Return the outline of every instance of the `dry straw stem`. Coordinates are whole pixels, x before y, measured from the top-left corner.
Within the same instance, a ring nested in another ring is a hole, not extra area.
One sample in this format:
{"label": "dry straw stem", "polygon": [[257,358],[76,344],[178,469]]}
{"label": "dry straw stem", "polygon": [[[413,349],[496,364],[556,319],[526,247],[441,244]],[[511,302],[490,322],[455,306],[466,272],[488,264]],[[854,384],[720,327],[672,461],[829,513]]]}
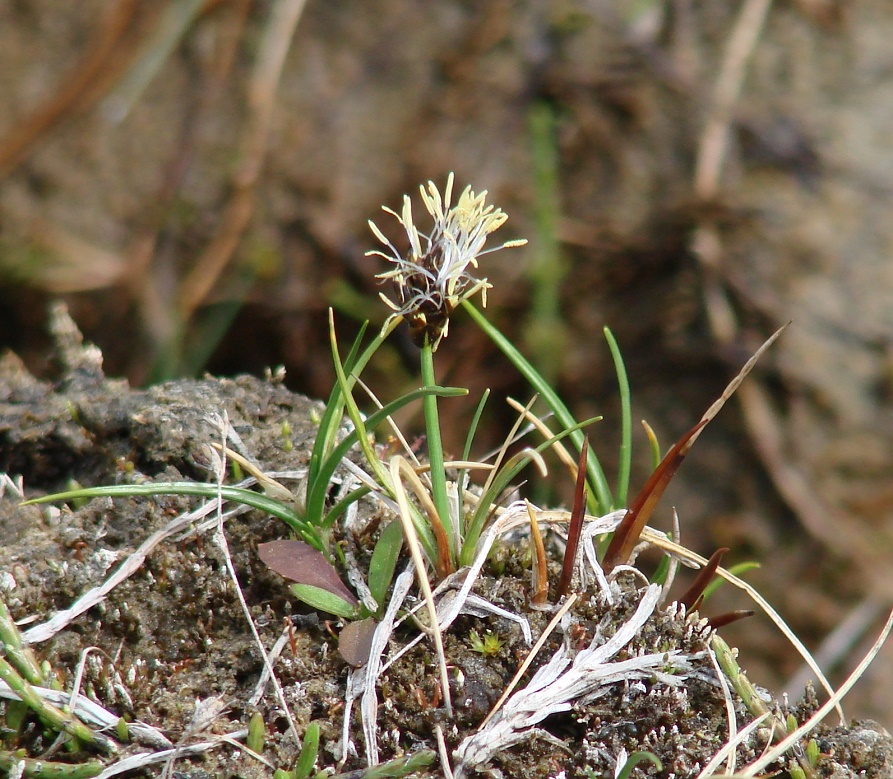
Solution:
{"label": "dry straw stem", "polygon": [[576,593],[572,593],[564,602],[561,607],[555,614],[528,654],[513,678],[487,716],[481,723],[478,729],[483,729],[497,713],[510,695],[528,669],[548,638],[558,625],[561,619],[573,605],[578,597]]}
{"label": "dry straw stem", "polygon": [[[552,438],[554,434],[549,428],[541,419],[531,412],[529,404],[525,407],[513,398],[509,397],[505,400],[511,408],[520,414],[546,439]],[[552,450],[563,464],[567,467],[573,479],[577,479],[577,462],[569,452],[562,442],[557,441],[551,446]]]}
{"label": "dry straw stem", "polygon": [[273,668],[272,662],[253,619],[235,570],[224,530],[223,500],[222,491],[226,470],[225,455],[229,451],[226,444],[230,427],[226,410],[217,421],[222,439],[219,447],[224,454],[223,457],[217,456],[212,459],[218,488],[216,517],[217,523],[213,538],[223,555],[228,573],[232,582],[241,608],[251,630],[254,639],[263,660],[264,667],[269,674],[274,687],[279,704],[287,720],[291,734],[298,746],[302,743],[282,688]]}
{"label": "dry straw stem", "polygon": [[[56,707],[70,707],[70,711],[86,724],[97,729],[114,733],[121,716],[111,712],[80,693],[73,699],[69,692],[34,686],[32,690],[44,700]],[[140,743],[146,744],[158,749],[165,749],[173,746],[169,739],[160,731],[142,722],[130,722],[127,729],[133,738]],[[21,697],[5,683],[0,680],[0,699],[17,700]]]}
{"label": "dry straw stem", "polygon": [[595,636],[590,646],[571,657],[572,652],[565,643],[535,674],[527,686],[513,694],[487,724],[462,742],[454,754],[461,760],[456,770],[456,777],[464,776],[468,770],[487,763],[494,754],[535,734],[549,739],[547,733],[535,727],[549,715],[569,710],[574,702],[589,700],[599,696],[608,686],[624,681],[645,678],[656,678],[666,685],[675,686],[683,684],[685,672],[690,669],[689,657],[676,650],[646,654],[615,661],[615,657],[638,633],[659,604],[661,589],[659,585],[648,585],[633,615],[604,642],[602,636]]}
{"label": "dry straw stem", "polygon": [[[362,724],[366,745],[367,761],[370,767],[378,764],[379,760],[377,741],[378,707],[376,684],[383,671],[382,656],[393,632],[398,611],[403,605],[412,585],[414,564],[410,563],[405,571],[398,576],[393,588],[392,596],[384,615],[375,630],[370,649],[369,659],[365,666],[353,672],[358,678],[356,692],[362,691],[361,712]],[[349,707],[345,706],[346,732],[349,726]],[[347,741],[345,737],[344,746],[347,755]]]}
{"label": "dry straw stem", "polygon": [[[77,599],[69,608],[55,613],[51,619],[24,632],[22,636],[24,644],[40,643],[49,639],[65,628],[76,618],[103,600],[107,594],[141,568],[146,558],[158,545],[197,522],[217,512],[219,505],[218,499],[214,499],[194,510],[185,513],[175,518],[163,528],[149,536],[102,584],[89,590]],[[241,505],[223,514],[225,519],[242,514],[250,510],[248,506]],[[255,483],[254,478],[243,482],[238,486],[249,486]]]}
{"label": "dry straw stem", "polygon": [[[738,744],[738,737],[737,718],[735,712],[735,707],[728,681],[720,666],[715,650],[711,647],[708,653],[723,695],[729,729],[729,739],[728,744]],[[725,758],[727,773],[734,773],[736,754],[734,747],[728,750],[728,756],[717,759],[716,756],[709,762],[717,765]],[[760,722],[764,718],[760,717]]]}
{"label": "dry straw stem", "polygon": [[727,401],[737,390],[761,357],[788,326],[784,325],[773,333],[742,367],[720,396],[707,410],[697,424],[681,437],[663,459],[634,500],[615,533],[601,563],[607,573],[617,566],[625,563],[629,560],[642,532],[670,481],[684,458],[709,422],[717,415]]}
{"label": "dry straw stem", "polygon": [[447,667],[440,625],[439,626],[437,610],[412,518],[407,494],[401,479],[401,472],[416,477],[410,465],[401,455],[396,455],[390,461],[390,472],[404,530],[404,535],[413,560],[418,578],[426,603],[430,620],[430,628],[433,634],[440,672],[440,678],[444,703],[448,716],[452,718],[452,708]]}
{"label": "dry straw stem", "polygon": [[[819,682],[830,696],[834,694],[833,688],[810,653],[784,620],[757,590],[748,583],[720,566],[716,573],[736,587],[744,591],[768,616],[797,651],[813,672]],[[486,554],[497,536],[530,523],[525,504],[518,502],[506,507],[482,539],[475,564],[477,565],[482,553]],[[641,540],[650,544],[675,557],[691,567],[699,568],[707,564],[708,559],[668,539],[665,534],[646,526],[642,531]],[[624,511],[616,511],[602,517],[585,516],[584,544],[594,536],[615,531]],[[558,510],[536,510],[538,523],[549,525],[566,525],[570,519],[570,512]],[[480,569],[473,566],[462,589],[470,588]],[[845,721],[842,710],[838,709],[841,722]]]}

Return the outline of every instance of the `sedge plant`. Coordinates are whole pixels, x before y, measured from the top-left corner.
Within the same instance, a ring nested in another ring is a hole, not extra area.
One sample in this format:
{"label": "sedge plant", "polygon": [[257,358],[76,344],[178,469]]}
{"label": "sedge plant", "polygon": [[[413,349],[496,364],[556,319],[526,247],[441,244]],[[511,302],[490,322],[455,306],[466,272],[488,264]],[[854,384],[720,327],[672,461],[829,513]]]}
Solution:
{"label": "sedge plant", "polygon": [[[341,546],[332,542],[340,523],[370,492],[394,509],[398,492],[390,469],[372,440],[373,431],[410,403],[421,401],[429,462],[398,470],[414,498],[408,509],[425,560],[438,581],[472,562],[480,539],[504,495],[523,468],[532,462],[544,468],[541,453],[568,436],[578,450],[583,446],[582,428],[599,418],[577,422],[549,383],[505,336],[469,300],[478,294],[484,306],[490,282],[473,274],[481,257],[493,251],[525,245],[523,238],[487,248],[488,237],[506,223],[507,214],[487,202],[487,191],[476,193],[467,186],[453,203],[454,175],[450,173],[442,194],[432,181],[420,188],[421,200],[434,225],[422,233],[414,222],[411,199],[405,195],[400,213],[383,207],[401,226],[409,249],[401,253],[372,220],[370,228],[385,249],[368,251],[393,265],[377,277],[392,286],[393,296],[380,295],[391,311],[382,329],[365,344],[366,325],[343,355],[339,347],[334,319],[330,311],[330,343],[337,380],[321,414],[308,465],[305,489],[298,494],[266,475],[249,460],[227,447],[226,453],[235,472],[250,475],[233,486],[189,481],[110,485],[75,489],[34,499],[33,503],[106,497],[184,495],[241,503],[282,519],[295,538],[261,545],[260,556],[271,568],[292,581],[294,595],[313,607],[344,618],[358,620],[382,614],[404,537],[397,520],[385,526],[375,544],[366,574],[368,590],[359,598],[340,579],[345,563]],[[508,357],[558,422],[557,433],[540,424],[543,441],[509,457],[507,453],[534,401],[527,406],[492,464],[469,460],[474,436],[488,396],[482,398],[468,433],[462,461],[446,463],[440,432],[439,401],[467,391],[437,385],[434,354],[449,330],[450,317],[460,305]],[[356,395],[362,372],[387,338],[404,321],[419,348],[420,387],[364,415]],[[610,331],[604,331],[617,369],[623,410],[620,476],[616,493],[612,493],[596,456],[585,459],[590,509],[603,513],[625,502],[629,476],[630,436],[629,393],[620,353]],[[331,502],[332,488],[358,449],[365,467],[352,469],[351,488]],[[469,471],[475,467],[489,471],[480,490],[469,489]]]}
{"label": "sedge plant", "polygon": [[[97,497],[180,494],[244,504],[284,520],[294,537],[260,545],[259,554],[267,566],[291,581],[294,595],[312,607],[349,621],[341,635],[341,655],[358,670],[368,663],[379,625],[389,628],[399,605],[395,572],[404,544],[408,545],[429,611],[427,628],[435,638],[442,667],[440,685],[449,717],[449,686],[431,583],[440,583],[462,568],[478,566],[495,538],[504,496],[523,469],[532,463],[543,468],[542,452],[554,447],[575,475],[576,490],[562,575],[552,593],[562,603],[540,643],[578,598],[572,591],[580,546],[590,554],[591,536],[585,536],[586,509],[606,520],[613,511],[623,515],[606,531],[599,569],[604,578],[628,564],[642,538],[681,557],[680,549],[663,535],[659,538],[646,526],[656,505],[689,449],[778,333],[759,350],[705,415],[662,456],[655,437],[646,426],[655,471],[628,506],[632,430],[629,386],[620,351],[611,331],[604,331],[620,386],[621,436],[617,486],[612,490],[582,428],[597,420],[578,422],[550,384],[470,299],[478,295],[485,307],[489,281],[474,275],[482,255],[525,244],[515,239],[487,248],[487,239],[507,222],[507,214],[467,186],[453,203],[454,176],[450,173],[442,194],[432,181],[419,189],[432,228],[421,232],[414,221],[411,198],[404,196],[401,212],[383,208],[400,223],[408,249],[400,251],[372,221],[369,227],[385,249],[369,251],[391,264],[378,278],[391,286],[391,295],[381,294],[391,313],[381,330],[367,341],[366,325],[345,351],[339,346],[333,313],[328,323],[336,381],[319,419],[303,490],[289,490],[240,453],[222,445],[230,463],[249,476],[236,484],[167,482],[84,488],[34,499],[32,503]],[[534,396],[526,406],[516,404],[518,420],[491,463],[471,460],[475,434],[487,401],[485,392],[472,419],[460,461],[448,461],[441,438],[440,403],[466,391],[437,384],[435,352],[448,334],[451,316],[460,308],[494,342],[531,386]],[[390,402],[380,403],[362,381],[362,372],[400,323],[407,323],[419,351],[420,386]],[[406,454],[388,454],[388,448],[375,443],[374,433],[386,423],[404,440],[392,421],[394,414],[415,401],[421,403],[428,456],[421,464],[406,445]],[[353,589],[344,584],[344,571],[359,572],[347,546],[348,528],[367,497],[391,513],[376,532],[365,570],[352,577]],[[722,550],[704,562],[702,573],[678,602],[687,610],[697,610],[715,584],[715,574],[735,579],[719,566]],[[541,608],[549,598],[546,560],[536,512],[527,504],[531,537],[536,550],[533,603]],[[399,776],[433,760],[433,753],[424,750],[404,760],[376,765],[374,739],[369,739],[370,769],[366,776]],[[279,774],[305,778],[314,774],[319,734],[309,728],[295,769]],[[536,646],[481,728],[499,711],[521,711],[519,701],[540,689],[509,694],[540,647]],[[499,654],[503,644],[497,633],[470,633],[471,649],[485,656]],[[653,754],[618,755],[616,776],[626,776],[642,760],[659,764]],[[541,434],[542,442],[509,455],[526,422]],[[659,582],[648,587],[648,603],[636,608],[643,621],[660,601]],[[530,410],[537,399],[546,406],[557,429],[550,428]],[[459,749],[485,751],[489,731],[483,730]],[[476,468],[487,474],[480,487],[471,487],[469,472]],[[737,612],[711,620],[711,629],[744,615]],[[567,438],[579,455],[576,459],[562,447]],[[727,662],[724,672],[736,683],[734,668]],[[655,580],[662,583],[666,571],[659,569]],[[808,760],[797,764],[808,776]],[[581,666],[574,673],[593,671]]]}

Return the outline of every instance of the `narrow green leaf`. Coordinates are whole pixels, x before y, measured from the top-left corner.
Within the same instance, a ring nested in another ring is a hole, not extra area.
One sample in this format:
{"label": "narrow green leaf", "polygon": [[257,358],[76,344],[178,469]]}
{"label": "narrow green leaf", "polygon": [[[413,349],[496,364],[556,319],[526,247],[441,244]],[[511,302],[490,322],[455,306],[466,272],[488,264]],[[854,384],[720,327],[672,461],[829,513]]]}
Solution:
{"label": "narrow green leaf", "polygon": [[629,755],[628,759],[617,775],[617,779],[627,779],[636,765],[640,762],[647,760],[654,764],[658,771],[662,771],[663,767],[661,761],[658,756],[650,752],[638,751]]}
{"label": "narrow green leaf", "polygon": [[[326,495],[331,478],[343,459],[355,444],[357,439],[357,430],[352,430],[328,455],[317,473],[316,481],[312,484],[308,484],[307,511],[307,521],[310,525],[328,528],[331,524],[329,517],[323,522]],[[435,394],[441,397],[452,397],[467,394],[467,390],[459,388],[441,387],[423,387],[412,391],[389,403],[367,417],[365,427],[370,430],[375,428],[389,416],[411,402],[429,394]]]}
{"label": "narrow green leaf", "polygon": [[[542,398],[562,426],[573,431],[570,437],[578,451],[582,445],[583,435],[569,410],[551,386],[545,381],[541,375],[513,344],[468,301],[463,301],[462,305],[478,325],[507,357]],[[612,507],[612,494],[597,457],[593,454],[589,459],[587,471],[592,494],[593,504],[591,508],[594,513],[601,514],[607,513]]]}
{"label": "narrow green leaf", "polygon": [[[470,565],[473,560],[476,547],[494,503],[519,472],[529,463],[532,457],[528,449],[510,458],[491,481],[489,486],[481,497],[463,542],[460,558],[460,565]],[[601,417],[594,417],[575,424],[548,439],[531,450],[540,454],[557,442],[586,426],[601,419]]]}
{"label": "narrow green leaf", "polygon": [[326,515],[322,523],[324,527],[331,527],[344,512],[354,503],[360,500],[360,499],[371,492],[370,488],[364,485],[353,490],[337,502]]}
{"label": "narrow green leaf", "polygon": [[652,472],[659,467],[662,457],[660,445],[655,432],[648,422],[643,419],[641,423],[644,429],[649,445],[652,463],[651,464]]}
{"label": "narrow green leaf", "polygon": [[621,406],[621,441],[618,462],[618,471],[616,491],[613,506],[625,506],[627,501],[630,477],[630,471],[632,448],[632,422],[630,389],[628,377],[619,347],[610,329],[605,326],[604,334],[607,341],[614,365],[618,383]]}
{"label": "narrow green leaf", "polygon": [[291,779],[307,779],[310,775],[317,759],[320,739],[320,729],[318,723],[314,721],[309,724],[305,732],[303,739],[301,752],[293,770],[291,774]]}
{"label": "narrow green leaf", "polygon": [[[485,389],[477,406],[467,433],[463,451],[462,460],[467,462],[470,458],[470,454],[474,438],[484,409],[490,394],[490,388]],[[461,516],[463,511],[463,496],[466,486],[468,477],[468,473],[466,469],[459,469],[456,482],[459,499],[459,511]],[[460,532],[464,531],[464,517],[458,517],[460,525]]]}
{"label": "narrow green leaf", "polygon": [[[728,571],[739,578],[748,571],[760,568],[761,564],[755,561],[746,561],[734,565],[727,568]],[[703,597],[704,601],[721,586],[726,580],[718,576],[710,582],[704,590]]]}
{"label": "narrow green leaf", "polygon": [[[308,484],[313,484],[317,477],[319,469],[333,445],[343,416],[343,399],[340,385],[336,383],[333,387],[321,419],[308,466]],[[344,363],[348,372],[353,370],[356,365],[356,358],[364,334],[368,326],[368,322],[364,322],[348,353]],[[369,348],[375,345],[374,341]]]}
{"label": "narrow green leaf", "polygon": [[432,750],[425,749],[405,757],[396,758],[389,761],[366,769],[359,779],[398,779],[409,776],[432,764],[436,758],[436,753]]}
{"label": "narrow green leaf", "polygon": [[290,589],[298,599],[315,609],[346,619],[353,619],[358,616],[360,609],[330,591],[310,585],[302,584],[291,584]]}
{"label": "narrow green leaf", "polygon": [[124,497],[170,495],[187,495],[213,500],[219,493],[224,500],[244,504],[268,513],[284,521],[307,543],[319,550],[325,549],[317,529],[287,505],[266,495],[244,488],[194,482],[156,482],[143,484],[109,485],[98,487],[91,487],[44,496],[26,501],[21,505],[28,505],[53,502],[63,502],[82,497]]}
{"label": "narrow green leaf", "polygon": [[378,616],[383,615],[387,595],[403,542],[403,533],[401,521],[394,520],[384,528],[374,549],[370,561],[368,575],[368,584],[370,591],[378,606]]}
{"label": "narrow green leaf", "polygon": [[[447,496],[443,449],[440,429],[437,396],[427,395],[422,400],[430,468],[431,496],[441,525],[446,531],[449,545],[448,556],[450,561],[455,562],[458,556],[460,539],[457,530],[460,523],[453,524],[449,517],[449,505]],[[430,339],[427,335],[420,354],[421,378],[425,386],[436,386],[433,358],[434,350]]]}
{"label": "narrow green leaf", "polygon": [[361,412],[353,397],[352,390],[354,382],[350,382],[340,360],[334,324],[334,315],[331,309],[329,322],[331,351],[338,384],[341,390],[341,396],[349,417],[357,434],[357,441],[378,482],[390,494],[389,479],[384,467],[375,453],[370,442]]}

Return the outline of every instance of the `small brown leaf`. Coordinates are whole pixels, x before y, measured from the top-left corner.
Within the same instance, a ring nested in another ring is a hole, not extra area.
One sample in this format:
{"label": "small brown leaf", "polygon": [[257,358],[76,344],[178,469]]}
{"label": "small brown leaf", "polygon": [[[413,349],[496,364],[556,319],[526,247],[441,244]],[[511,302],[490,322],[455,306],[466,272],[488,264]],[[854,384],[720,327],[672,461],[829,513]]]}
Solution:
{"label": "small brown leaf", "polygon": [[321,552],[298,540],[278,540],[258,545],[258,551],[260,558],[271,570],[292,581],[302,584],[314,586],[336,595],[356,607],[359,603],[357,598],[342,582],[336,570]]}
{"label": "small brown leaf", "polygon": [[573,572],[582,531],[586,502],[586,478],[588,447],[588,436],[584,436],[579,458],[574,500],[568,532],[568,538],[560,577],[557,588],[556,595],[558,599],[562,598],[568,591],[572,582]]}
{"label": "small brown leaf", "polygon": [[755,612],[752,610],[738,610],[726,613],[708,619],[708,624],[711,629],[717,630],[739,620],[753,616]]}
{"label": "small brown leaf", "polygon": [[374,618],[370,617],[362,620],[350,622],[342,629],[339,635],[338,651],[347,663],[356,668],[362,667],[368,662],[371,650],[374,633],[378,623]]}
{"label": "small brown leaf", "polygon": [[698,610],[703,602],[703,596],[706,589],[715,576],[723,556],[730,549],[723,547],[715,551],[707,562],[699,572],[695,580],[683,596],[679,599],[679,603],[685,606],[687,612]]}

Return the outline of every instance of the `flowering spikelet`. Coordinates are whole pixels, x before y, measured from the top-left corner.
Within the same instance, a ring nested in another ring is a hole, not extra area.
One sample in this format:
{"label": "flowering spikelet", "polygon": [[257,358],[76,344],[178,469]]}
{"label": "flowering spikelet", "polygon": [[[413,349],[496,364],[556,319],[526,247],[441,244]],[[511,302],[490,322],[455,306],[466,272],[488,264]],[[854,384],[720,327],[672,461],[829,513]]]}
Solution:
{"label": "flowering spikelet", "polygon": [[442,198],[433,181],[420,188],[421,197],[428,212],[435,222],[430,234],[420,233],[413,222],[411,200],[405,194],[401,213],[382,207],[399,221],[408,236],[410,247],[404,257],[370,219],[369,224],[374,234],[388,248],[387,252],[377,250],[369,251],[366,255],[379,255],[396,265],[391,270],[378,274],[376,278],[393,280],[397,299],[396,303],[381,293],[381,299],[393,310],[384,327],[400,315],[408,320],[415,342],[422,347],[427,340],[435,350],[441,338],[447,334],[449,316],[460,302],[480,292],[486,306],[486,292],[491,286],[485,278],[475,278],[468,269],[477,267],[477,257],[502,248],[527,244],[525,240],[508,241],[497,247],[483,250],[488,235],[505,223],[507,216],[502,210],[485,204],[487,191],[476,194],[468,187],[462,192],[456,205],[451,208],[454,175],[450,172]]}

